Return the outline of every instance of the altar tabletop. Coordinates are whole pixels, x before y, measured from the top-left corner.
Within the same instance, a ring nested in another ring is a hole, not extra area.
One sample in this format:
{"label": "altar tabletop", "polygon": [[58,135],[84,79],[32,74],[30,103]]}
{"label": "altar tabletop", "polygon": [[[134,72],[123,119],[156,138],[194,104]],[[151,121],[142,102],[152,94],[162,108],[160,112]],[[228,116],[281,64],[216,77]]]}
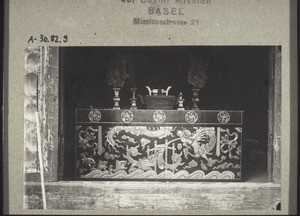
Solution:
{"label": "altar tabletop", "polygon": [[108,123],[111,124],[115,123],[144,124],[199,124],[206,125],[204,124],[223,125],[243,125],[243,111],[233,110],[168,110],[151,110],[113,109],[76,109],[76,123],[99,123],[104,124]]}

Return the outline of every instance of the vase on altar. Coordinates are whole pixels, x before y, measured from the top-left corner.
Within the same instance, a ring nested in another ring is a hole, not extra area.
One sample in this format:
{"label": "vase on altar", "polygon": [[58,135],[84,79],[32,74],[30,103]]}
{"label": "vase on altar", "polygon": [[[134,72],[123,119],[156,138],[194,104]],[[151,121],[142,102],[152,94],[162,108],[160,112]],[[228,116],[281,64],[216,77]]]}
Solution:
{"label": "vase on altar", "polygon": [[119,94],[121,89],[121,88],[114,87],[113,89],[114,91],[114,95],[113,102],[114,100],[114,105],[113,109],[120,109],[120,104],[119,106],[120,98]]}
{"label": "vase on altar", "polygon": [[194,88],[193,90],[192,88],[193,96],[192,100],[193,104],[193,110],[199,110],[198,105],[199,100],[198,96],[199,90],[198,88]]}
{"label": "vase on altar", "polygon": [[199,100],[198,96],[199,90],[203,88],[206,83],[207,79],[207,65],[201,56],[193,56],[191,55],[190,57],[188,73],[187,80],[188,78],[188,83],[192,85],[193,87],[192,91],[193,93],[192,101],[193,103],[193,109],[195,110],[199,110],[198,105]]}
{"label": "vase on altar", "polygon": [[127,57],[124,53],[120,52],[119,52],[110,60],[109,65],[109,69],[107,75],[107,79],[108,85],[113,87],[114,95],[113,99],[114,103],[113,109],[120,109],[120,104],[119,106],[120,98],[120,91],[123,86],[124,86],[126,79],[128,79],[129,75],[127,72]]}

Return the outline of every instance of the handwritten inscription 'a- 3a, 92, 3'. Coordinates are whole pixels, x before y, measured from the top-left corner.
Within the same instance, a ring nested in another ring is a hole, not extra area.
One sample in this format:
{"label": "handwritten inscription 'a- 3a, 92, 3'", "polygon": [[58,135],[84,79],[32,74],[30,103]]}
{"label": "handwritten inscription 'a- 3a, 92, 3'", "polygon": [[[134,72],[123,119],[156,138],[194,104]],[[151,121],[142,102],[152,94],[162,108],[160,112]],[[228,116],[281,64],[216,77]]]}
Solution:
{"label": "handwritten inscription 'a- 3a, 92, 3'", "polygon": [[41,34],[40,35],[36,37],[34,36],[30,36],[27,42],[28,43],[33,43],[37,42],[44,43],[67,43],[68,41],[68,36],[66,35],[63,36],[53,35],[48,36]]}

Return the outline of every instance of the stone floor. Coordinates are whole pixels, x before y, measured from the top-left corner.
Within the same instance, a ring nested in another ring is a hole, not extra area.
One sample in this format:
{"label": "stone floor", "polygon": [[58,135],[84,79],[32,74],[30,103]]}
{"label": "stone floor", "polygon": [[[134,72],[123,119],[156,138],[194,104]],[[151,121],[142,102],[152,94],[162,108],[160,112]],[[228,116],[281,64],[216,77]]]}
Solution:
{"label": "stone floor", "polygon": [[[223,183],[225,182],[215,182],[211,183],[205,182],[156,182],[134,181],[129,182],[123,181],[75,181],[71,182],[65,181],[60,182],[46,183],[46,187],[47,209],[70,209],[74,210],[91,209],[102,209],[107,210],[111,209],[138,210],[217,210],[275,210],[277,205],[280,200],[280,185],[271,183],[233,182]],[[39,183],[26,183],[25,209],[42,209],[41,188]]]}

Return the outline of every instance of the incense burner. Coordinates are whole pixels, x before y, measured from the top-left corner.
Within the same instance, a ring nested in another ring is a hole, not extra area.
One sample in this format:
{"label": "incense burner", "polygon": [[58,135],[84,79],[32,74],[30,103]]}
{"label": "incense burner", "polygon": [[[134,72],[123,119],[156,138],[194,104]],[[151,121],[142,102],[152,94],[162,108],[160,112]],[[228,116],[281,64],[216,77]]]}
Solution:
{"label": "incense burner", "polygon": [[168,95],[169,90],[173,87],[172,86],[168,86],[168,87],[166,90],[159,87],[158,89],[152,89],[148,86],[146,86],[150,94],[145,96],[146,105],[147,109],[166,109],[166,110],[175,108],[174,107],[175,99],[176,99],[175,96]]}

